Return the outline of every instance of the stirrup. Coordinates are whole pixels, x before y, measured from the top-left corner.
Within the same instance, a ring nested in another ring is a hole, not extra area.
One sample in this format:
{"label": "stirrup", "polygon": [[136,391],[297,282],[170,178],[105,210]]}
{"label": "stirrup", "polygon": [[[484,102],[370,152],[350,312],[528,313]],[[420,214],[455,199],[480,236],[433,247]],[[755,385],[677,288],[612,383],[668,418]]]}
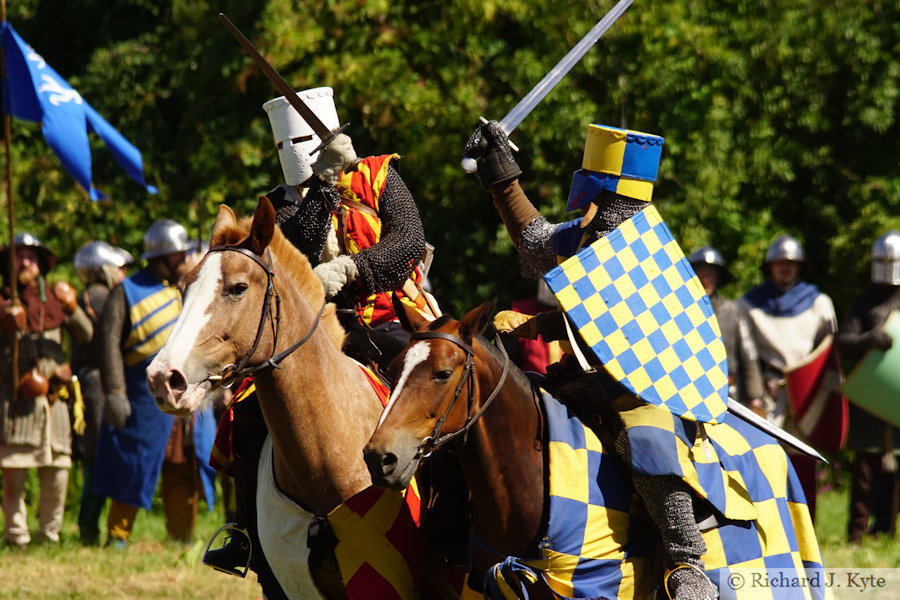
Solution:
{"label": "stirrup", "polygon": [[[252,554],[252,543],[247,529],[239,527],[237,523],[228,523],[217,530],[210,539],[204,552],[202,563],[224,573],[244,578],[249,570],[249,566]],[[228,548],[230,544],[238,544],[241,550],[246,549],[246,560],[241,559],[241,564],[230,566],[219,565],[209,561],[210,553],[218,553]],[[212,545],[222,532],[231,532],[224,539],[222,546],[215,550],[211,550]]]}

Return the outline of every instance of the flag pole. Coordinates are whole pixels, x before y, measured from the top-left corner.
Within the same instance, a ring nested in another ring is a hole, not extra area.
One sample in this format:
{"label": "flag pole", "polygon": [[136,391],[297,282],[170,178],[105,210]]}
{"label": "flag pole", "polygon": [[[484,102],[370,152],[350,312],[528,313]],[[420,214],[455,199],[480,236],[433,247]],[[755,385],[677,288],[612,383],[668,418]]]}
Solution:
{"label": "flag pole", "polygon": [[[8,244],[9,248],[8,279],[10,290],[10,306],[15,306],[19,304],[16,275],[16,250],[14,242],[14,232],[15,228],[12,174],[11,131],[11,110],[8,105],[4,113],[4,141],[6,164],[6,186],[9,240]],[[18,358],[19,352],[17,331],[12,337],[11,360],[11,404],[17,398],[18,390]],[[2,73],[2,87],[5,92],[7,88],[7,80],[5,48],[5,44],[0,44],[0,73]],[[5,27],[7,21],[6,0],[0,0],[0,20]]]}

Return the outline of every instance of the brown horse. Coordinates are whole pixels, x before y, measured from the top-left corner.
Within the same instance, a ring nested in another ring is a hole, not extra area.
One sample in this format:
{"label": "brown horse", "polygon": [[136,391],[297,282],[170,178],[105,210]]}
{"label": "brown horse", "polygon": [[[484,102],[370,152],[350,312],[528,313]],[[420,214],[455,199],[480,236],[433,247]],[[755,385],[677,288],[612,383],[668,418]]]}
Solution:
{"label": "brown horse", "polygon": [[[412,343],[391,364],[389,374],[395,389],[376,430],[364,451],[374,484],[402,490],[410,481],[424,457],[441,446],[455,440],[462,469],[471,494],[471,528],[478,543],[471,561],[469,577],[472,586],[479,590],[482,577],[489,568],[507,556],[531,557],[540,556],[539,546],[544,532],[546,498],[545,481],[544,431],[539,399],[522,372],[502,359],[478,334],[487,326],[495,304],[490,300],[457,322],[444,316],[430,324],[416,315],[397,309],[405,326],[414,331]],[[547,589],[530,589],[531,597],[546,597]]]}
{"label": "brown horse", "polygon": [[[502,578],[502,585],[521,586],[521,573],[539,574],[560,596],[644,598],[662,581],[662,559],[654,545],[656,535],[634,492],[629,467],[598,448],[615,444],[597,420],[590,429],[598,434],[592,443],[574,412],[546,397],[539,402],[528,380],[516,368],[504,366],[509,360],[477,334],[489,323],[493,301],[472,310],[458,322],[445,317],[429,324],[409,310],[400,318],[413,333],[411,343],[390,365],[390,375],[395,384],[391,399],[364,453],[375,484],[402,490],[429,453],[453,441],[471,493],[471,516],[475,551],[470,566],[470,582],[477,588],[486,571],[489,585]],[[702,558],[713,585],[724,585],[733,568],[758,568],[765,561],[792,578],[823,569],[811,520],[796,478],[782,448],[774,439],[735,417],[721,423],[705,425],[699,444],[685,438],[690,458],[709,472],[712,465],[722,470],[720,479],[712,477],[696,483],[697,505],[713,516],[700,525],[708,549]],[[593,560],[594,573],[568,567]],[[539,577],[530,595],[548,588]],[[596,496],[586,485],[590,479],[600,485]],[[554,477],[554,464],[562,464],[564,475]],[[670,414],[661,424],[673,426]],[[557,455],[573,460],[555,463]],[[590,417],[581,406],[573,411]],[[606,413],[602,422],[617,418]],[[631,405],[634,397],[622,396]]]}
{"label": "brown horse", "polygon": [[[280,517],[271,513],[272,506],[281,507],[287,500],[310,515],[323,516],[349,498],[372,485],[361,453],[382,412],[381,402],[358,364],[341,351],[344,334],[332,304],[326,304],[322,285],[305,257],[277,230],[272,204],[262,199],[251,222],[238,222],[230,209],[222,205],[212,231],[211,250],[187,278],[184,308],[166,343],[148,369],[148,384],[162,410],[184,416],[202,408],[212,387],[252,374],[256,383],[258,400],[269,432],[271,467],[265,474],[260,467],[260,491],[266,479],[276,482],[273,501],[261,504],[258,496],[260,542],[275,574],[289,598],[321,598],[310,581],[309,569],[302,559],[306,550],[306,524],[299,516]],[[329,598],[345,596],[341,582],[315,577]]]}

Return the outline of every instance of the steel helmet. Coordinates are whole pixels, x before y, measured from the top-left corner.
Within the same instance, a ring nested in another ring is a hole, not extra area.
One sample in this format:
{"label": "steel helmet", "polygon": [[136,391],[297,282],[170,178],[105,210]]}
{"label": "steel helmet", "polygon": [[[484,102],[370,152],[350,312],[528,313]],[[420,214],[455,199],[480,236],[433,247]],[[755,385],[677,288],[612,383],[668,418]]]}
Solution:
{"label": "steel helmet", "polygon": [[88,283],[96,280],[105,267],[120,268],[134,262],[132,255],[123,249],[111,245],[103,241],[92,241],[83,245],[76,253],[74,257],[74,265],[79,276],[83,282]]}
{"label": "steel helmet", "polygon": [[[41,242],[33,235],[29,233],[20,233],[14,236],[14,244],[16,248],[24,247],[28,247],[35,251],[38,257],[40,272],[45,274],[55,267],[57,260],[55,255],[46,245]],[[9,258],[9,245],[5,245],[0,252],[0,264],[8,264]]]}
{"label": "steel helmet", "polygon": [[767,251],[765,258],[764,265],[768,265],[772,262],[779,260],[789,260],[804,263],[806,262],[805,252],[801,243],[794,237],[787,235],[783,235],[774,239]]}
{"label": "steel helmet", "polygon": [[725,259],[718,250],[711,246],[705,246],[691,253],[687,260],[693,268],[697,265],[710,265],[718,268],[720,275],[718,285],[723,286],[732,281],[733,277],[728,268]]}
{"label": "steel helmet", "polygon": [[871,278],[873,283],[889,285],[900,285],[900,231],[890,230],[877,239],[872,248],[872,261]]}
{"label": "steel helmet", "polygon": [[154,222],[147,230],[144,236],[144,252],[140,258],[147,259],[179,252],[186,252],[190,247],[187,231],[181,224],[169,219],[161,219]]}
{"label": "steel helmet", "polygon": [[[267,101],[263,106],[268,116],[278,150],[279,157],[285,181],[289,185],[299,185],[308,179],[313,173],[312,166],[320,154],[310,155],[321,143],[321,139],[284,96]],[[334,93],[331,87],[319,87],[296,92],[300,98],[328,129],[332,131],[340,126],[333,98]]]}

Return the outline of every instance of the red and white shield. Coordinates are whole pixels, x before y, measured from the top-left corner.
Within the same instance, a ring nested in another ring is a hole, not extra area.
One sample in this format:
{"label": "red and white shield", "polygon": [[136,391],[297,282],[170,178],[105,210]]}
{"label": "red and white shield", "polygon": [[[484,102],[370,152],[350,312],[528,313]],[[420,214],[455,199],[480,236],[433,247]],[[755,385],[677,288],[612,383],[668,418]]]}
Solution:
{"label": "red and white shield", "polygon": [[829,335],[819,344],[817,348],[800,363],[785,370],[786,387],[793,417],[801,434],[815,447],[826,452],[838,452],[846,440],[849,421],[847,400],[840,392],[843,376],[838,356],[833,344],[833,336]]}

